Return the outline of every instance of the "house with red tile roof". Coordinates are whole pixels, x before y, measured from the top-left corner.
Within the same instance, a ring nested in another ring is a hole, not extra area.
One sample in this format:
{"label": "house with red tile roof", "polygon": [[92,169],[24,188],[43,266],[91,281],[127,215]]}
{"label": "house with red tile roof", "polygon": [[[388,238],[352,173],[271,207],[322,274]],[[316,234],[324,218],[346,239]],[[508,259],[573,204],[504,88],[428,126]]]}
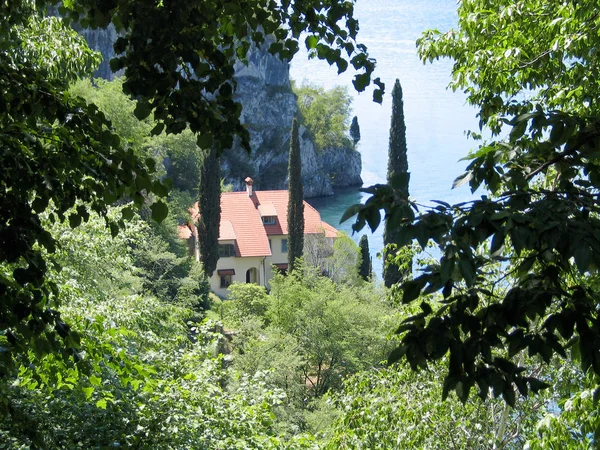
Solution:
{"label": "house with red tile roof", "polygon": [[[221,215],[219,234],[219,258],[216,269],[210,281],[212,291],[223,298],[227,296],[227,289],[232,282],[253,283],[268,287],[275,270],[287,270],[287,215],[289,195],[287,190],[267,191],[253,191],[253,179],[247,177],[246,182],[246,192],[223,192],[220,199]],[[330,246],[339,233],[336,229],[322,220],[318,211],[304,201],[305,235],[321,236]],[[179,237],[188,240],[191,251],[199,258],[197,247],[197,228],[192,224],[198,221],[198,207],[197,202],[190,210],[192,221],[187,225],[179,226]]]}

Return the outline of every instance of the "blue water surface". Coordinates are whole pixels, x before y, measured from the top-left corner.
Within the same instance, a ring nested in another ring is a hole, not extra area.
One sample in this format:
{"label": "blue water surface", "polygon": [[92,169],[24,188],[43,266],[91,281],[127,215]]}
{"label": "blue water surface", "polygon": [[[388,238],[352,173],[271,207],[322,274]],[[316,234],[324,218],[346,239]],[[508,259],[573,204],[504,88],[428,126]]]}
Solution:
{"label": "blue water surface", "polygon": [[[455,0],[358,0],[354,12],[360,23],[359,40],[367,46],[371,57],[377,60],[376,74],[386,83],[386,93],[382,106],[373,102],[371,89],[359,94],[353,90],[351,71],[340,75],[325,62],[307,59],[305,51],[294,58],[290,72],[293,79],[300,83],[304,80],[329,88],[338,85],[346,85],[353,97],[354,114],[358,116],[361,132],[361,140],[358,146],[363,164],[362,177],[366,186],[385,182],[391,107],[391,92],[395,79],[399,77],[403,90],[409,165],[411,175],[410,194],[417,202],[427,204],[433,199],[446,201],[452,203],[466,200],[472,197],[468,187],[451,190],[453,180],[464,171],[468,162],[458,161],[477,145],[465,135],[465,130],[479,130],[475,109],[467,105],[464,93],[446,89],[451,77],[452,61],[444,60],[423,64],[417,56],[415,42],[424,30],[435,28],[443,32],[455,26],[457,19],[457,6]],[[346,190],[331,197],[308,200],[320,213],[325,221],[351,235],[351,220],[340,225],[339,221],[346,208],[352,204],[366,200],[369,196],[354,190]],[[362,234],[367,233],[375,272],[381,277],[382,262],[374,256],[383,246],[381,226],[374,234],[365,231],[352,235],[357,242]]]}

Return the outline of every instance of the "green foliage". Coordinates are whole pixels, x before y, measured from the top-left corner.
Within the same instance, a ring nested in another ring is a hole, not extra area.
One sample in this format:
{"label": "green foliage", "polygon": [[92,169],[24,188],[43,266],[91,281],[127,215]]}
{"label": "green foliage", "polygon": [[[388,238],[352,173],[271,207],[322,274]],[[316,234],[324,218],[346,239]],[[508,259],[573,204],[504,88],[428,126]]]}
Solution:
{"label": "green foliage", "polygon": [[169,210],[169,218],[177,224],[182,224],[187,223],[190,219],[190,205],[193,205],[197,200],[196,195],[188,191],[181,191],[177,189],[173,189],[169,194],[168,200]]}
{"label": "green foliage", "polygon": [[[387,178],[388,184],[392,185],[392,180],[397,180],[398,186],[393,186],[393,195],[404,201],[408,200],[409,192],[409,180],[407,150],[406,139],[406,130],[403,104],[402,89],[399,81],[397,78],[392,93],[392,111],[388,155],[388,167]],[[386,287],[390,287],[395,284],[400,282],[409,276],[411,271],[406,272],[401,270],[399,266],[393,263],[393,256],[389,254],[387,245],[392,244],[399,244],[399,238],[397,229],[395,224],[388,220],[386,215],[384,234],[384,243],[386,247],[384,250],[384,258],[385,262],[384,267],[383,276]]]}
{"label": "green foliage", "polygon": [[[338,389],[346,376],[379,364],[388,347],[383,331],[391,311],[381,300],[381,293],[369,286],[336,285],[331,279],[319,275],[319,270],[299,264],[297,268],[286,276],[276,275],[271,283],[271,292],[267,297],[255,287],[246,289],[243,284],[237,287],[252,309],[243,309],[245,316],[235,320],[234,349],[234,368],[241,373],[253,374],[257,372],[269,373],[269,385],[283,390],[287,396],[276,410],[279,428],[289,434],[297,434],[306,429],[309,421],[318,422],[318,417],[310,412],[315,408],[308,401],[319,398],[327,391]],[[252,301],[247,295],[252,293],[257,296]],[[234,310],[240,307],[233,305]]]}
{"label": "green foliage", "polygon": [[295,117],[292,122],[288,168],[288,187],[289,195],[287,216],[288,240],[288,259],[289,269],[293,271],[297,259],[302,257],[304,244],[304,199],[302,179],[302,168],[299,137],[298,130],[298,122]]}
{"label": "green foliage", "polygon": [[178,284],[177,293],[175,299],[176,304],[197,312],[203,312],[209,310],[211,306],[211,301],[209,297],[210,287],[209,281],[201,265],[192,261],[190,269],[186,277],[180,279]]}
{"label": "green foliage", "polygon": [[[164,197],[167,187],[153,176],[154,162],[143,162],[123,146],[119,137],[111,131],[111,125],[95,105],[90,105],[67,91],[68,83],[87,73],[97,59],[77,34],[54,19],[38,20],[33,16],[25,16],[19,2],[12,2],[5,12],[6,23],[20,23],[14,27],[4,26],[0,32],[0,103],[6,106],[0,112],[1,177],[3,186],[0,198],[0,263],[3,268],[0,278],[0,327],[7,337],[0,358],[0,377],[12,372],[14,353],[26,353],[40,339],[49,338],[46,345],[38,346],[46,351],[62,352],[67,359],[73,356],[68,329],[56,309],[60,299],[60,290],[55,283],[47,279],[48,261],[46,254],[56,252],[57,241],[48,230],[49,223],[68,220],[72,229],[86,222],[92,212],[102,215],[113,235],[125,226],[123,218],[107,216],[107,205],[124,198],[133,199],[137,207],[146,201],[140,191]],[[154,210],[164,213],[164,202],[156,200]],[[49,62],[48,67],[39,67],[40,59]],[[130,208],[123,210],[123,216],[133,214]],[[42,223],[42,214],[46,214],[50,221]],[[30,41],[45,39],[35,45]]]}
{"label": "green foliage", "polygon": [[123,93],[124,78],[117,78],[112,81],[88,78],[79,80],[70,87],[70,92],[85,99],[87,103],[96,105],[111,123],[111,128],[119,137],[123,146],[134,150],[139,157],[147,157],[146,153],[142,152],[142,148],[147,145],[152,127],[150,119],[140,120],[133,114],[138,103]]}
{"label": "green foliage", "polygon": [[[466,90],[469,102],[479,107],[480,125],[489,129],[494,140],[484,143],[470,155],[466,173],[457,178],[455,186],[468,183],[473,191],[484,187],[490,196],[453,206],[438,200],[436,207],[419,209],[415,203],[395,203],[389,187],[373,186],[371,203],[355,208],[361,225],[381,207],[386,211],[387,220],[399,233],[398,245],[407,245],[415,238],[423,248],[431,240],[439,247],[440,262],[429,265],[417,279],[402,284],[403,302],[422,301],[423,311],[398,329],[402,337],[398,353],[417,366],[450,353],[445,391],[456,390],[461,386],[477,384],[483,397],[491,390],[513,405],[516,390],[523,395],[541,390],[548,384],[527,373],[513,359],[523,349],[549,363],[555,355],[570,355],[580,362],[583,370],[600,374],[600,357],[597,351],[600,338],[597,286],[600,249],[598,191],[598,85],[583,82],[594,78],[596,63],[591,57],[597,41],[589,35],[596,22],[589,3],[507,2],[472,0],[460,3],[458,28],[443,35],[432,30],[419,42],[422,59],[454,58],[453,87]],[[441,291],[446,304],[434,310],[427,302],[427,294]],[[505,267],[501,272],[489,270],[501,261]]]}
{"label": "green foliage", "polygon": [[265,287],[250,283],[233,283],[229,288],[229,302],[232,304],[227,307],[228,314],[237,324],[252,317],[264,317],[269,305],[269,301]]}
{"label": "green foliage", "polygon": [[349,131],[350,137],[352,138],[354,146],[356,146],[358,142],[359,142],[361,138],[360,129],[357,116],[354,116],[351,123]]}
{"label": "green foliage", "polygon": [[[309,33],[312,53],[345,71],[348,65],[342,49],[356,70],[355,87],[362,91],[369,85],[375,65],[364,47],[356,42],[358,23],[353,17],[353,4],[336,0],[310,4],[254,2],[223,8],[211,1],[203,0],[166,5],[162,3],[141,5],[119,0],[107,3],[84,0],[62,2],[57,8],[62,18],[43,19],[47,8],[55,3],[42,0],[5,2],[0,6],[3,22],[0,33],[0,128],[2,195],[0,199],[0,264],[4,265],[0,281],[0,328],[5,331],[0,358],[0,376],[11,372],[14,353],[23,354],[52,329],[60,338],[50,340],[44,348],[71,357],[68,328],[55,308],[61,295],[57,285],[47,281],[48,264],[43,252],[55,252],[56,241],[41,223],[40,214],[49,213],[50,221],[67,221],[73,229],[87,221],[91,210],[105,217],[112,234],[116,235],[133,213],[132,209],[123,209],[123,218],[109,220],[106,208],[118,200],[133,199],[136,206],[143,206],[148,196],[154,201],[149,210],[158,222],[166,217],[168,210],[165,202],[152,196],[165,197],[169,187],[155,176],[157,162],[151,157],[144,161],[112,131],[112,125],[94,103],[87,103],[68,91],[69,83],[89,75],[99,60],[70,25],[104,29],[112,25],[119,37],[113,47],[118,56],[109,63],[114,71],[124,70],[123,92],[138,101],[132,113],[141,121],[152,114],[156,123],[151,133],[178,134],[189,126],[201,148],[230,149],[236,134],[249,150],[248,132],[240,123],[241,106],[233,101],[236,84],[233,78],[235,62],[245,57],[252,42],[260,46],[268,35],[274,35],[268,50],[287,61],[298,51],[300,34]],[[375,99],[380,102],[384,85],[376,78]]]}
{"label": "green foliage", "polygon": [[[291,59],[299,48],[299,40],[301,33],[308,33],[315,46],[311,50],[318,57],[338,66],[340,71],[344,72],[349,64],[342,55],[341,49],[349,56],[355,69],[365,71],[355,77],[355,87],[362,91],[370,82],[375,63],[367,57],[366,47],[354,44],[359,23],[352,17],[353,9],[351,4],[330,1],[307,5],[294,3],[279,5],[274,3],[265,8],[261,2],[251,2],[244,7],[218,8],[211,2],[199,0],[169,7],[164,4],[135,7],[126,2],[108,6],[82,0],[62,5],[59,9],[60,13],[69,20],[79,20],[83,27],[104,28],[112,23],[120,37],[114,45],[117,56],[109,63],[113,71],[124,69],[127,80],[124,86],[124,92],[140,100],[135,111],[138,118],[143,119],[152,113],[160,129],[176,134],[182,131],[188,123],[193,133],[200,136],[199,146],[203,148],[215,143],[219,151],[232,147],[234,135],[239,135],[244,146],[249,149],[248,134],[239,121],[240,109],[233,99],[236,85],[233,79],[234,63],[239,59],[244,59],[252,43],[262,45],[267,34],[275,38],[269,43],[269,51],[282,59]],[[380,102],[383,85],[376,79],[376,97]],[[139,45],[148,37],[152,37],[153,46]],[[341,38],[330,44],[328,33]],[[324,16],[318,13],[323,10],[328,11]]]}
{"label": "green foliage", "polygon": [[370,281],[372,274],[372,262],[370,254],[368,240],[367,235],[362,235],[359,244],[359,252],[360,250],[358,261],[358,273],[361,278],[366,281]]}
{"label": "green foliage", "polygon": [[[16,359],[16,375],[2,385],[2,404],[10,407],[10,414],[0,417],[0,441],[5,448],[35,447],[40,448],[105,448],[114,446],[152,448],[288,448],[273,430],[273,408],[280,403],[283,393],[266,386],[264,374],[234,377],[224,366],[222,356],[213,355],[220,336],[212,331],[218,327],[209,322],[197,323],[189,320],[198,314],[188,309],[162,302],[151,296],[141,294],[143,276],[135,267],[137,247],[153,229],[136,215],[132,217],[126,230],[113,238],[99,215],[91,214],[88,222],[74,229],[65,224],[47,224],[59,244],[55,253],[49,257],[53,264],[46,276],[61,287],[63,303],[61,307],[64,319],[69,322],[71,341],[79,361],[76,365],[43,351],[44,340],[37,340],[33,350]],[[306,441],[299,438],[289,444],[289,448],[303,448]],[[119,216],[124,207],[108,211],[108,217]]]}
{"label": "green foliage", "polygon": [[[418,42],[419,54],[423,60],[432,61],[439,58],[450,58],[454,61],[452,89],[465,90],[469,103],[479,108],[480,123],[497,135],[506,124],[505,117],[515,117],[531,111],[538,102],[546,112],[559,110],[590,119],[598,115],[597,99],[600,93],[598,84],[592,81],[595,68],[595,59],[589,51],[596,47],[597,37],[592,30],[596,28],[596,18],[593,12],[593,3],[589,1],[558,3],[537,0],[511,2],[505,1],[493,3],[486,0],[471,0],[460,4],[458,28],[444,33],[434,30],[426,32]],[[526,90],[527,95],[520,95]]]}
{"label": "green foliage", "polygon": [[590,376],[581,387],[572,394],[564,398],[559,402],[557,410],[548,412],[538,423],[536,427],[537,432],[528,442],[528,448],[532,450],[553,449],[592,449],[597,448],[600,441],[600,418],[598,414],[598,401],[600,392],[597,378]]}
{"label": "green foliage", "polygon": [[337,86],[328,91],[321,87],[307,84],[297,87],[293,84],[293,90],[297,97],[297,102],[302,125],[304,125],[312,136],[317,150],[352,147],[347,135],[349,128],[351,105],[352,100],[345,87]]}
{"label": "green foliage", "polygon": [[385,346],[384,338],[381,329],[381,319],[385,314],[385,307],[370,288],[359,288],[348,286],[337,286],[329,278],[318,276],[314,270],[300,267],[286,277],[277,276],[271,281],[272,290],[271,294],[272,304],[266,314],[272,326],[294,337],[297,343],[297,347],[305,362],[303,369],[305,380],[313,396],[320,395],[339,384],[345,375],[376,364],[381,360]]}
{"label": "green foliage", "polygon": [[199,216],[197,225],[198,233],[198,242],[200,253],[200,258],[207,276],[211,277],[216,268],[219,255],[218,250],[218,242],[220,218],[221,211],[220,204],[220,167],[218,155],[214,146],[207,150],[203,150],[203,159],[200,174],[200,181],[198,187],[198,198]]}
{"label": "green foliage", "polygon": [[464,404],[454,397],[442,401],[440,381],[443,377],[443,364],[435,363],[428,371],[413,372],[406,365],[360,373],[346,380],[343,391],[331,396],[335,409],[340,416],[334,426],[333,436],[323,448],[330,449],[385,449],[400,448],[423,449],[473,449],[488,448],[521,449],[529,437],[535,436],[535,423],[546,411],[543,402],[532,399],[519,401],[516,409],[511,411],[505,416],[508,407],[500,400],[487,399],[483,401],[472,399]]}
{"label": "green foliage", "polygon": [[123,145],[133,150],[137,156],[143,159],[148,158],[154,159],[160,174],[166,172],[172,182],[172,186],[177,189],[192,192],[196,191],[199,181],[199,173],[202,162],[201,153],[196,144],[196,138],[188,127],[178,134],[167,134],[163,132],[157,135],[152,136],[152,130],[155,124],[148,118],[141,120],[134,115],[138,102],[129,98],[123,91],[124,78],[118,77],[111,81],[100,79],[93,79],[79,80],[70,88],[70,92],[82,97],[89,103],[95,104],[111,122],[113,129],[119,136]]}
{"label": "green foliage", "polygon": [[334,282],[341,284],[356,284],[359,279],[358,269],[359,249],[353,240],[346,233],[339,232],[337,237],[334,242],[332,255],[326,259],[326,265],[329,275]]}
{"label": "green foliage", "polygon": [[150,156],[158,158],[165,162],[166,170],[167,174],[171,180],[174,188],[191,193],[195,193],[199,183],[199,178],[200,168],[202,164],[202,152],[196,144],[196,138],[189,128],[187,128],[180,133],[175,135],[161,134],[150,139],[147,151]]}

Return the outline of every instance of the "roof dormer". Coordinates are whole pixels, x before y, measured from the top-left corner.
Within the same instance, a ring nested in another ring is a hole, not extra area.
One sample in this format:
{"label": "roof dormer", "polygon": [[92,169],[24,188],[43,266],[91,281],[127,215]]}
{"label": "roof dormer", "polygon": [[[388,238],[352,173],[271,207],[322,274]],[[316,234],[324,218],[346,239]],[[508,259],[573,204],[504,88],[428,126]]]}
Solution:
{"label": "roof dormer", "polygon": [[277,212],[275,207],[272,202],[266,202],[266,203],[258,205],[258,210],[264,225],[275,225],[277,220]]}

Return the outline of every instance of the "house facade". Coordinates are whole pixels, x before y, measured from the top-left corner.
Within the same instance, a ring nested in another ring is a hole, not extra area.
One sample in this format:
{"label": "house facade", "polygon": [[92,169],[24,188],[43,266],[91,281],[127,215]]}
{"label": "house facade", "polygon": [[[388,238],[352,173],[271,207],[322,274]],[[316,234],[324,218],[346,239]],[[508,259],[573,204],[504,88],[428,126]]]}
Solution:
{"label": "house facade", "polygon": [[[219,261],[210,281],[212,291],[222,298],[227,297],[229,285],[234,282],[245,283],[254,283],[269,288],[269,282],[276,271],[287,271],[287,215],[289,195],[287,190],[267,191],[254,191],[252,178],[246,178],[246,191],[222,193],[220,202],[221,208],[221,218],[219,232]],[[321,220],[319,212],[304,201],[305,242],[307,237],[317,237],[331,247],[338,232],[335,228]],[[197,248],[197,228],[192,224],[197,222],[198,214],[198,204],[190,209],[192,216],[192,223],[179,227],[179,237],[188,240],[190,251],[195,252],[197,260],[199,256]]]}

